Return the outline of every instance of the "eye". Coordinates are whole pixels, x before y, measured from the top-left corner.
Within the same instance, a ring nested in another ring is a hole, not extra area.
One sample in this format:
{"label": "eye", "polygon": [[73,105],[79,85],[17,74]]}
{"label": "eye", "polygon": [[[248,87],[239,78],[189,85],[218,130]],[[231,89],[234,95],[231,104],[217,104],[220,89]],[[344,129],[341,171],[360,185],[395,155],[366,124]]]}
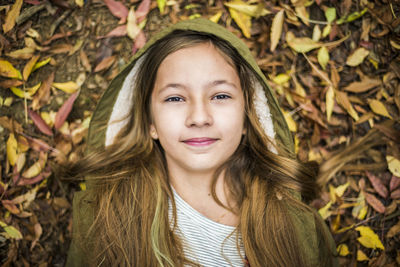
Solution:
{"label": "eye", "polygon": [[165,102],[181,102],[185,100],[181,97],[175,96],[171,97],[167,97],[169,98],[165,99]]}
{"label": "eye", "polygon": [[213,98],[213,99],[220,100],[231,99],[231,96],[230,96],[226,94],[217,94],[219,95],[215,95]]}

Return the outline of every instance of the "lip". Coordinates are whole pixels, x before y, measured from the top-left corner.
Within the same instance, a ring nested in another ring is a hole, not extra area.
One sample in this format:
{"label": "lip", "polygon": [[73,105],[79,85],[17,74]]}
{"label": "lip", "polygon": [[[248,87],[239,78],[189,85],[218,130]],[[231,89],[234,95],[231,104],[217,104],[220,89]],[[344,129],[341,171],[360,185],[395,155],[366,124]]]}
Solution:
{"label": "lip", "polygon": [[212,144],[216,142],[218,139],[206,137],[202,137],[198,138],[192,138],[184,140],[183,143],[184,143],[188,145],[198,147],[207,146]]}

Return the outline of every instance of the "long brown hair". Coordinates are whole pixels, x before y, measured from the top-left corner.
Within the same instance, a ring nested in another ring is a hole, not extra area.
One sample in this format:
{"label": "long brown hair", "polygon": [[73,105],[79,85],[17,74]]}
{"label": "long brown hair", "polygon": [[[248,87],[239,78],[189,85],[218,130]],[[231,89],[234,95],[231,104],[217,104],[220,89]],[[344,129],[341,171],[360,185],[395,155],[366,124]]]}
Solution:
{"label": "long brown hair", "polygon": [[[196,265],[185,259],[181,241],[174,233],[176,225],[176,209],[172,192],[168,179],[167,167],[162,148],[158,142],[152,139],[149,133],[151,120],[150,109],[150,100],[158,68],[163,60],[170,54],[180,49],[197,45],[208,41],[236,67],[241,83],[245,100],[245,125],[246,133],[235,153],[215,174],[211,191],[215,200],[222,206],[215,193],[216,180],[220,173],[224,171],[227,186],[235,200],[237,209],[232,210],[241,218],[237,229],[241,236],[247,259],[252,267],[265,266],[311,266],[299,238],[292,211],[299,210],[313,214],[312,210],[297,197],[295,192],[300,192],[303,199],[310,200],[316,196],[318,189],[315,179],[316,174],[315,170],[298,162],[278,144],[271,142],[264,132],[257,117],[253,103],[255,75],[244,59],[226,42],[212,35],[189,31],[176,31],[158,41],[148,49],[135,81],[133,103],[128,124],[120,131],[114,144],[87,155],[77,162],[65,166],[66,175],[72,177],[85,177],[90,184],[89,192],[95,212],[89,231],[80,234],[80,240],[90,265],[119,266],[173,266]],[[317,233],[325,240],[321,222],[315,214]],[[168,200],[172,201],[173,213],[172,223],[168,215]],[[271,153],[267,148],[275,145],[280,154]],[[320,255],[320,261],[329,259],[331,255]],[[238,237],[236,246],[240,246]]]}

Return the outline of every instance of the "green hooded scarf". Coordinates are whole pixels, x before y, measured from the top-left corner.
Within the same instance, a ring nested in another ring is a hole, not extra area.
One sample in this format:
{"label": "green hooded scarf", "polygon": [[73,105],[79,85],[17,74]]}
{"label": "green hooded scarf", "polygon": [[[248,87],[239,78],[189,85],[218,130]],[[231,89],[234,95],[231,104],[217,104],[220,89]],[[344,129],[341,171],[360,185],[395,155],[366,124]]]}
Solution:
{"label": "green hooded scarf", "polygon": [[[104,93],[95,110],[92,118],[87,140],[87,153],[107,146],[111,144],[121,128],[125,126],[127,122],[126,115],[130,112],[132,105],[132,89],[136,76],[148,49],[156,42],[176,30],[187,30],[214,35],[219,38],[228,42],[240,55],[254,71],[255,77],[254,81],[255,91],[254,104],[258,118],[267,136],[275,143],[285,147],[285,150],[294,155],[294,143],[281,109],[268,84],[266,79],[246,45],[237,37],[223,27],[208,20],[200,18],[191,20],[183,21],[164,29],[153,37],[147,44],[134,55],[132,59],[114,79]],[[73,238],[68,257],[66,266],[86,266],[85,254],[79,249],[78,240],[78,233],[85,233],[92,223],[95,213],[90,200],[91,182],[88,182],[86,191],[82,191],[75,194],[73,204]],[[301,244],[304,244],[304,250],[309,261],[318,265],[318,257],[321,252],[319,236],[316,231],[315,223],[313,214],[291,210],[292,216]],[[324,232],[328,235],[330,244],[330,254],[334,253],[336,247],[328,229],[324,223]],[[103,127],[101,122],[108,122],[107,128]],[[293,192],[296,196],[300,198],[299,193]],[[271,146],[273,152],[277,153]]]}

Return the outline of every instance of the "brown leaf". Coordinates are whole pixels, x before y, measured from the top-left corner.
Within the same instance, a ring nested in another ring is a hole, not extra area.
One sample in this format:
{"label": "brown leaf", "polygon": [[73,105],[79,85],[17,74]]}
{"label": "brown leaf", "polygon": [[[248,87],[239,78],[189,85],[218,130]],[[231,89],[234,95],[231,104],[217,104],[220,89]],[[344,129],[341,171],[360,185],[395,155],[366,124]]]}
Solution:
{"label": "brown leaf", "polygon": [[5,88],[7,89],[11,87],[17,87],[23,84],[23,82],[19,80],[11,79],[7,80],[5,80],[0,82],[0,88]]}
{"label": "brown leaf", "polygon": [[17,184],[18,186],[31,185],[39,182],[46,178],[48,178],[51,174],[51,172],[50,167],[47,167],[44,171],[35,177],[31,178],[25,178],[21,177],[18,181]]}
{"label": "brown leaf", "polygon": [[372,79],[368,77],[366,77],[366,78],[359,82],[354,82],[347,86],[342,89],[345,91],[351,92],[355,93],[358,93],[365,92],[377,86],[381,85],[381,80],[377,79]]}
{"label": "brown leaf", "polygon": [[378,194],[384,198],[387,198],[388,194],[388,190],[387,189],[380,179],[371,173],[370,172],[366,172],[367,176],[375,190]]}
{"label": "brown leaf", "polygon": [[109,68],[114,62],[116,58],[116,56],[110,56],[105,58],[95,67],[94,72],[98,72]]}
{"label": "brown leaf", "polygon": [[389,187],[390,191],[392,191],[396,189],[400,186],[400,178],[393,175],[392,176],[392,177],[390,181],[390,185]]}
{"label": "brown leaf", "polygon": [[73,46],[69,44],[57,44],[59,45],[54,45],[50,51],[49,52],[54,54],[69,53],[73,48]]}
{"label": "brown leaf", "polygon": [[385,207],[380,200],[377,199],[374,195],[364,192],[365,199],[370,206],[378,212],[380,213],[384,213],[385,211]]}
{"label": "brown leaf", "polygon": [[386,236],[388,237],[386,238],[391,238],[400,233],[400,221],[398,221],[397,224],[393,225],[389,230]]}
{"label": "brown leaf", "polygon": [[47,135],[52,136],[53,134],[50,128],[46,123],[41,117],[40,115],[28,108],[28,113],[30,117],[38,129],[43,133]]}
{"label": "brown leaf", "polygon": [[0,126],[1,126],[11,132],[15,131],[19,133],[22,133],[23,131],[23,129],[21,125],[17,122],[11,118],[9,118],[5,116],[1,116],[0,119]]}
{"label": "brown leaf", "polygon": [[7,56],[18,59],[30,59],[32,57],[35,50],[35,49],[28,47],[27,47],[17,50],[11,52],[6,54]]}
{"label": "brown leaf", "polygon": [[8,11],[5,19],[5,23],[3,25],[3,29],[4,33],[6,33],[11,30],[14,26],[18,17],[19,16],[23,1],[21,0],[16,0],[14,4],[10,10]]}
{"label": "brown leaf", "polygon": [[107,6],[111,13],[115,16],[121,19],[120,24],[122,24],[125,22],[129,12],[127,7],[126,7],[120,2],[112,0],[104,0],[104,2]]}
{"label": "brown leaf", "polygon": [[3,206],[4,207],[13,214],[19,214],[20,212],[20,211],[16,205],[10,200],[3,200],[1,201]]}
{"label": "brown leaf", "polygon": [[23,77],[24,81],[27,81],[31,73],[34,66],[39,58],[39,56],[37,55],[33,57],[32,57],[25,66],[23,72]]}
{"label": "brown leaf", "polygon": [[391,198],[394,199],[400,199],[400,189],[395,189],[397,190],[392,191],[390,195]]}
{"label": "brown leaf", "polygon": [[33,150],[38,151],[42,151],[46,152],[53,149],[52,147],[42,140],[25,135],[25,136],[29,143],[29,145]]}
{"label": "brown leaf", "polygon": [[47,103],[50,97],[50,89],[52,84],[54,80],[54,72],[53,72],[42,82],[41,86],[36,94],[33,98],[32,104],[32,108],[33,110],[37,110],[42,106]]}
{"label": "brown leaf", "polygon": [[54,126],[57,130],[58,129],[62,126],[69,114],[72,109],[74,103],[78,95],[79,91],[74,93],[73,93],[62,106],[58,111],[56,115]]}
{"label": "brown leaf", "polygon": [[86,70],[86,71],[91,72],[92,68],[89,60],[86,54],[82,48],[80,51],[80,56],[81,62],[83,66]]}
{"label": "brown leaf", "polygon": [[34,226],[35,237],[33,241],[32,242],[30,249],[32,251],[38,241],[39,241],[40,237],[41,236],[43,231],[41,226],[40,223],[36,223]]}

